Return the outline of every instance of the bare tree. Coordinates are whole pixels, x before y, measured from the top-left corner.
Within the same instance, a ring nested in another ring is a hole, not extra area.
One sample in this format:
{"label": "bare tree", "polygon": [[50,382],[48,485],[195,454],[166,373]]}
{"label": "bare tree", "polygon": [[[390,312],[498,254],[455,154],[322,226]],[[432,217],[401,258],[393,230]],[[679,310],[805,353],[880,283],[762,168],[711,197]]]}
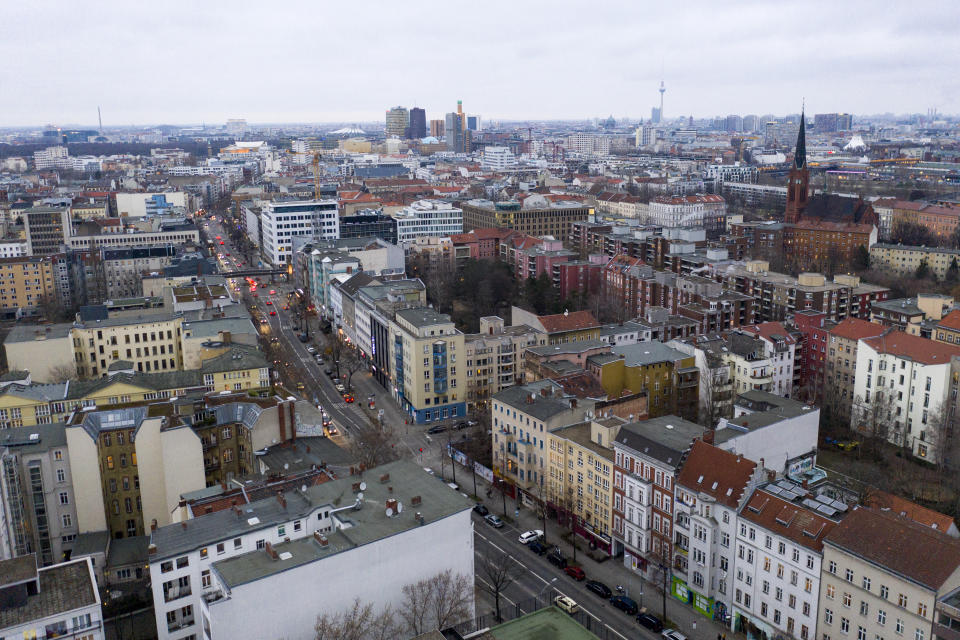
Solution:
{"label": "bare tree", "polygon": [[55,383],[61,383],[77,379],[77,371],[75,366],[71,364],[61,364],[48,368],[48,377],[50,382]]}
{"label": "bare tree", "polygon": [[401,617],[407,625],[408,630],[415,635],[419,635],[428,631],[428,615],[430,611],[431,588],[430,579],[424,579],[417,582],[403,586],[402,591],[404,598],[400,613]]}
{"label": "bare tree", "polygon": [[853,419],[852,425],[854,430],[864,436],[872,453],[877,455],[884,444],[892,438],[896,443],[902,436],[896,428],[891,428],[891,421],[893,417],[893,397],[890,393],[878,388],[869,401],[862,396],[858,396],[854,399],[852,411]]}
{"label": "bare tree", "polygon": [[357,597],[348,611],[334,614],[326,613],[318,616],[315,626],[315,640],[387,640],[397,637],[399,630],[394,609],[389,604],[378,613],[375,613],[373,604],[361,602]]}
{"label": "bare tree", "polygon": [[357,348],[352,347],[343,349],[338,360],[338,373],[344,373],[346,377],[345,380],[345,388],[351,390],[352,375],[366,366],[366,360],[359,358],[359,352]]}
{"label": "bare tree", "polygon": [[447,628],[472,616],[470,609],[472,601],[473,586],[471,578],[464,574],[456,574],[448,569],[431,577],[403,586],[404,603],[400,610],[400,615],[406,623],[410,632],[417,635],[433,630]]}
{"label": "bare tree", "polygon": [[397,459],[399,455],[396,445],[398,438],[392,429],[388,425],[376,426],[371,424],[362,432],[351,439],[348,449],[353,457],[354,461],[366,468],[372,468]]}
{"label": "bare tree", "polygon": [[497,622],[502,622],[501,607],[501,596],[508,587],[515,582],[519,575],[518,564],[511,559],[507,554],[500,552],[487,555],[481,555],[477,563],[476,572],[480,588],[490,594],[494,598]]}

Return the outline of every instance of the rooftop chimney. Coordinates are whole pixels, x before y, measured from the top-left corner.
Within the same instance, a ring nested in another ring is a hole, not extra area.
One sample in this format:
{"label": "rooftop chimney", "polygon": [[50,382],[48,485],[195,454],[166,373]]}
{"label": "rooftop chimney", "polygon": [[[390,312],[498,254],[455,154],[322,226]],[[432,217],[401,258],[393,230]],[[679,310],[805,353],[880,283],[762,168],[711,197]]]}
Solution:
{"label": "rooftop chimney", "polygon": [[390,478],[389,474],[385,474],[380,477],[380,483],[383,484],[387,483],[390,479]]}
{"label": "rooftop chimney", "polygon": [[323,547],[328,546],[329,542],[326,536],[322,534],[318,531],[314,531],[314,538],[319,545]]}
{"label": "rooftop chimney", "polygon": [[703,442],[708,444],[713,445],[715,441],[715,432],[712,428],[706,430],[703,434]]}
{"label": "rooftop chimney", "polygon": [[411,500],[411,505],[413,506],[417,506],[421,504],[422,500],[421,496],[417,495],[418,496],[414,496]]}

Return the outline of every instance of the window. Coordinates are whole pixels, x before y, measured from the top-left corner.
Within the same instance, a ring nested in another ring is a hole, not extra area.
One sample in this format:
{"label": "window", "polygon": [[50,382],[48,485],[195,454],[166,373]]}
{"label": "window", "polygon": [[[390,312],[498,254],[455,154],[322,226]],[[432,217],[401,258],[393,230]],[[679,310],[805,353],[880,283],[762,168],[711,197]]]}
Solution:
{"label": "window", "polygon": [[829,563],[828,568],[828,572],[832,574],[836,574],[837,572],[837,566],[836,562],[831,560]]}
{"label": "window", "polygon": [[842,602],[843,606],[848,608],[851,606],[852,602],[852,598],[850,593],[849,593],[844,592],[842,596]]}
{"label": "window", "polygon": [[177,558],[176,563],[177,568],[180,569],[189,566],[189,558],[186,556],[182,556],[184,557]]}
{"label": "window", "polygon": [[260,539],[256,541],[256,549],[259,550],[263,550],[265,547],[265,541],[264,539]]}
{"label": "window", "polygon": [[205,560],[208,556],[208,549],[205,547],[200,549],[200,558]]}
{"label": "window", "polygon": [[889,590],[887,586],[883,585],[881,585],[880,590],[880,597],[884,599],[888,599],[889,597]]}
{"label": "window", "polygon": [[927,615],[927,606],[928,605],[920,603],[922,604],[918,604],[918,606],[917,615],[921,617],[926,617]]}
{"label": "window", "polygon": [[203,588],[209,588],[212,583],[210,572],[210,570],[203,570],[201,573],[201,583]]}
{"label": "window", "polygon": [[902,619],[898,618],[896,620],[896,633],[902,635],[903,633],[904,627],[904,623]]}
{"label": "window", "polygon": [[61,483],[65,482],[65,471],[62,469],[58,469],[57,468],[56,473],[57,483]]}
{"label": "window", "polygon": [[898,606],[902,607],[903,608],[907,608],[908,604],[908,599],[906,595],[902,593],[898,595]]}
{"label": "window", "polygon": [[221,555],[225,553],[225,544],[223,543],[218,543],[216,546],[216,550],[218,555]]}
{"label": "window", "polygon": [[845,634],[848,633],[849,629],[849,621],[847,618],[841,617],[841,618],[840,624],[841,632]]}
{"label": "window", "polygon": [[808,578],[805,579],[804,591],[807,593],[811,593],[812,591],[812,579]]}
{"label": "window", "polygon": [[877,623],[882,626],[885,625],[886,619],[886,613],[885,611],[881,609],[882,610],[878,610],[877,617]]}
{"label": "window", "polygon": [[69,500],[68,493],[66,492],[60,492],[59,495],[59,502],[61,505],[65,505],[69,504]]}
{"label": "window", "polygon": [[871,579],[867,577],[863,577],[862,582],[862,588],[867,591],[870,591],[871,587]]}
{"label": "window", "polygon": [[920,628],[916,628],[915,633],[915,640],[924,640],[924,630]]}
{"label": "window", "polygon": [[279,525],[277,529],[277,534],[280,538],[281,537],[285,536],[285,525]]}
{"label": "window", "polygon": [[832,610],[828,609],[824,609],[824,623],[830,626],[833,622],[833,614]]}
{"label": "window", "polygon": [[865,628],[861,626],[858,626],[858,630],[857,637],[858,640],[867,640],[867,633]]}
{"label": "window", "polygon": [[865,601],[861,601],[860,606],[860,615],[863,616],[867,616],[869,613],[869,606],[867,602]]}
{"label": "window", "polygon": [[109,469],[114,469],[114,460],[112,455],[108,455],[106,458],[106,462],[108,470]]}
{"label": "window", "polygon": [[847,581],[852,583],[854,579],[854,573],[851,569],[847,568],[845,572],[845,578]]}
{"label": "window", "polygon": [[835,587],[832,585],[827,585],[826,587],[825,594],[826,598],[832,600],[835,598]]}
{"label": "window", "polygon": [[233,541],[233,545],[235,550],[243,548],[242,547],[242,539],[240,538],[235,538]]}
{"label": "window", "polygon": [[70,514],[64,514],[60,517],[62,518],[62,523],[63,527],[68,528],[72,526],[72,518]]}

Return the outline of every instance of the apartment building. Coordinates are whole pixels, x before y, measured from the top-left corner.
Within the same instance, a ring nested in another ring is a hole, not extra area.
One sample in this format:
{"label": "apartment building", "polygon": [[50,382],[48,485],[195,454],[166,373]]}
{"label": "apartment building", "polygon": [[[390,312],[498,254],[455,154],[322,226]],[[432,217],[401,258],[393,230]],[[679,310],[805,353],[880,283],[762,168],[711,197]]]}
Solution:
{"label": "apartment building", "polygon": [[[151,534],[149,565],[159,638],[175,640],[192,637],[314,637],[317,615],[333,615],[349,609],[355,598],[375,600],[380,606],[401,606],[404,586],[430,578],[449,568],[455,575],[474,575],[474,550],[470,510],[473,503],[436,480],[409,461],[399,461],[369,470],[366,483],[353,476],[309,486],[156,529]],[[250,611],[267,608],[275,615],[250,617]],[[348,582],[328,579],[337,576],[352,576]]]}
{"label": "apartment building", "polygon": [[674,533],[674,493],[677,473],[694,440],[703,437],[706,428],[675,416],[665,416],[638,422],[623,424],[614,441],[614,486],[613,531],[615,553],[623,552],[624,567],[659,581],[672,564]]}
{"label": "apartment building", "polygon": [[801,640],[814,640],[818,630],[817,625],[824,539],[833,530],[848,507],[825,497],[822,502],[799,485],[786,480],[780,480],[755,491],[740,511],[735,542],[735,567],[730,579],[732,595],[731,628],[766,633],[769,637],[781,634]]}
{"label": "apartment building", "polygon": [[47,566],[69,559],[74,540],[79,532],[76,505],[71,479],[71,471],[63,422],[36,426],[4,429],[0,434],[0,523],[0,559],[35,554],[38,565]]}
{"label": "apartment building", "polygon": [[494,395],[491,399],[493,463],[493,473],[519,492],[520,498],[530,505],[536,505],[549,473],[549,434],[553,429],[583,422],[587,412],[593,406],[564,393],[559,384],[549,380],[545,380],[525,385],[509,387]]}
{"label": "apartment building", "polygon": [[[769,360],[770,386],[767,390],[777,395],[791,397],[795,375],[797,341],[785,327],[779,322],[766,322],[756,325],[747,326],[740,329],[745,333],[755,335],[764,345],[764,357]],[[745,389],[738,386],[739,391]]]}
{"label": "apartment building", "polygon": [[254,453],[278,442],[287,442],[295,437],[294,401],[277,398],[254,399],[242,394],[218,395],[179,405],[172,399],[130,404],[120,408],[76,412],[67,422],[66,436],[80,532],[108,531],[113,538],[143,536],[155,524],[160,526],[171,523],[182,495],[214,485],[260,472],[254,461]]}
{"label": "apartment building", "polygon": [[67,248],[74,251],[90,251],[105,247],[145,247],[168,244],[181,245],[188,244],[199,245],[200,239],[199,230],[192,221],[181,219],[168,219],[157,216],[149,221],[127,223],[115,218],[92,221],[80,224],[75,233],[64,240]]}
{"label": "apartment building", "polygon": [[111,365],[117,362],[131,363],[137,372],[153,372],[182,369],[183,357],[180,338],[183,320],[182,316],[165,313],[152,313],[133,318],[123,316],[90,322],[88,321],[75,323],[71,332],[77,375],[82,378],[105,377]]}
{"label": "apartment building", "polygon": [[689,420],[695,420],[699,413],[699,370],[696,365],[695,356],[676,350],[658,341],[651,341],[642,343],[610,347],[610,352],[591,356],[587,359],[587,370],[595,376],[610,398],[616,398],[628,391],[633,394],[646,393],[649,398],[649,412],[652,417],[674,414]]}
{"label": "apartment building", "polygon": [[[764,473],[757,463],[740,455],[722,450],[702,440],[697,440],[692,445],[676,481],[674,523],[674,546],[673,550],[671,594],[709,618],[724,621],[730,613],[736,550],[735,543],[739,511],[744,506]],[[624,518],[635,521],[639,515],[627,511]]]}
{"label": "apartment building", "polygon": [[511,310],[512,326],[526,325],[532,328],[540,335],[539,344],[544,345],[548,344],[554,345],[587,340],[595,340],[599,339],[600,324],[590,311],[565,312],[561,314],[556,314],[539,316],[522,308],[514,306]]}
{"label": "apartment building", "polygon": [[846,318],[829,330],[823,387],[823,397],[824,407],[832,418],[843,424],[850,424],[851,408],[854,404],[858,346],[860,340],[879,336],[889,330],[882,325],[855,318]]}
{"label": "apartment building", "polygon": [[951,638],[950,623],[943,625],[943,617],[938,610],[960,586],[960,542],[944,533],[939,532],[892,511],[858,506],[824,539],[822,585],[819,602],[819,632],[824,640],[856,635],[865,638],[912,637],[916,639]]}
{"label": "apartment building", "polygon": [[899,331],[890,331],[879,336],[860,339],[858,347],[853,406],[851,410],[851,428],[867,435],[885,438],[894,444],[908,449],[916,457],[935,462],[940,459],[947,426],[946,416],[955,410],[959,375],[957,371],[960,346],[945,344]]}
{"label": "apartment building", "polygon": [[33,382],[29,372],[11,372],[18,380],[3,382],[0,388],[0,429],[14,427],[27,427],[67,420],[72,412],[84,407],[99,407],[206,392],[239,391],[261,395],[268,393],[271,387],[269,363],[258,349],[248,345],[209,343],[196,354],[200,364],[196,369],[153,373],[137,373],[130,369],[131,364],[121,364],[122,369],[116,369],[103,378],[85,381],[74,380],[47,384]]}
{"label": "apartment building", "polygon": [[933,247],[898,245],[882,243],[876,243],[870,247],[870,258],[872,267],[900,276],[912,277],[920,265],[925,262],[932,275],[941,280],[945,277],[950,267],[960,261],[960,249],[955,249],[943,247]]}
{"label": "apartment building", "polygon": [[[91,276],[102,280],[104,287],[102,296],[87,297],[87,304],[100,304],[109,299],[130,298],[144,295],[142,285],[143,273],[160,272],[177,258],[181,251],[177,245],[168,244],[156,246],[126,247],[101,247],[98,258],[95,262],[96,268]],[[99,287],[87,283],[86,291],[97,291]]]}
{"label": "apartment building", "polygon": [[398,310],[390,328],[392,336],[391,347],[394,376],[394,397],[417,424],[466,416],[466,353],[463,334],[456,329],[449,315],[437,313],[433,308],[420,307]]}
{"label": "apartment building", "polygon": [[538,344],[538,335],[533,329],[525,325],[506,327],[503,319],[496,316],[480,317],[479,333],[465,335],[467,400],[468,410],[486,404],[491,397],[506,388],[523,382],[524,353],[527,348]]}
{"label": "apartment building", "polygon": [[397,238],[397,245],[404,245],[413,241],[419,237],[448,237],[455,234],[463,234],[463,211],[455,207],[448,202],[439,200],[419,200],[391,215],[396,220]]}
{"label": "apartment building", "polygon": [[24,227],[24,232],[28,246],[28,255],[36,257],[48,256],[63,252],[63,247],[71,233],[70,209],[66,207],[34,207],[25,210],[22,215]]}
{"label": "apartment building", "polygon": [[950,344],[960,344],[960,310],[954,309],[940,319],[937,323],[931,337],[934,341]]}
{"label": "apartment building", "polygon": [[889,300],[877,303],[871,311],[870,321],[874,322],[916,335],[928,338],[932,337],[937,324],[954,306],[954,297],[940,294],[920,293],[914,298],[904,298]]}
{"label": "apartment building", "polygon": [[12,319],[37,313],[43,305],[57,306],[62,303],[56,271],[56,262],[52,256],[38,257],[0,258],[0,314],[7,318]]}
{"label": "apartment building", "polygon": [[647,223],[664,227],[696,227],[707,228],[709,233],[718,233],[726,231],[726,203],[721,195],[690,195],[688,196],[660,196],[652,200],[649,205]]}
{"label": "apartment building", "polygon": [[558,239],[570,238],[572,223],[586,221],[592,213],[592,209],[580,202],[572,201],[552,201],[539,194],[534,194],[527,197],[522,203],[513,201],[495,203],[488,200],[470,200],[462,203],[464,229],[468,231],[473,229],[496,227],[509,229],[536,237],[548,235]]}
{"label": "apartment building", "polygon": [[724,284],[727,289],[751,296],[756,300],[756,321],[781,321],[798,311],[811,310],[823,312],[830,319],[838,321],[849,316],[868,319],[873,303],[888,299],[889,290],[883,287],[862,283],[857,276],[837,275],[831,283],[820,273],[804,273],[796,277],[769,271],[769,262],[761,260],[753,260],[745,263],[727,264],[712,268],[713,277]]}
{"label": "apartment building", "polygon": [[613,441],[626,420],[615,416],[605,417],[589,417],[582,422],[554,428],[547,432],[549,469],[544,493],[547,506],[559,512],[558,520],[567,521],[574,533],[605,553],[613,553],[613,476],[614,460]]}
{"label": "apartment building", "polygon": [[0,589],[6,597],[0,620],[0,637],[32,639],[41,638],[74,638],[78,640],[102,640],[106,637],[98,587],[90,558],[86,558],[40,568],[34,553],[0,561]]}
{"label": "apartment building", "polygon": [[324,239],[339,239],[339,216],[336,200],[282,201],[262,202],[259,220],[259,224],[262,235],[259,242],[261,255],[266,263],[276,266],[289,265],[293,260],[293,238],[303,236]]}

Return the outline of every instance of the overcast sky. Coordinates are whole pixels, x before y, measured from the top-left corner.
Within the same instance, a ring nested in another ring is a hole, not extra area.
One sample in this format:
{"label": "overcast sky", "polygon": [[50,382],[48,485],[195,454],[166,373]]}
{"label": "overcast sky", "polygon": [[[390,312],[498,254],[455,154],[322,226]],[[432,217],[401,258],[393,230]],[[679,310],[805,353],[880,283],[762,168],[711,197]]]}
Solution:
{"label": "overcast sky", "polygon": [[89,1],[5,0],[0,15],[0,125],[95,124],[97,105],[102,106],[104,125],[223,122],[228,118],[245,118],[250,122],[382,121],[386,108],[397,105],[425,107],[428,118],[440,118],[462,98],[465,110],[488,119],[556,119],[604,116],[649,118],[663,71],[666,116],[797,113],[805,96],[808,112],[896,113],[923,112],[932,106],[944,113],[960,113],[960,0],[699,2],[486,0],[482,1],[287,0]]}

